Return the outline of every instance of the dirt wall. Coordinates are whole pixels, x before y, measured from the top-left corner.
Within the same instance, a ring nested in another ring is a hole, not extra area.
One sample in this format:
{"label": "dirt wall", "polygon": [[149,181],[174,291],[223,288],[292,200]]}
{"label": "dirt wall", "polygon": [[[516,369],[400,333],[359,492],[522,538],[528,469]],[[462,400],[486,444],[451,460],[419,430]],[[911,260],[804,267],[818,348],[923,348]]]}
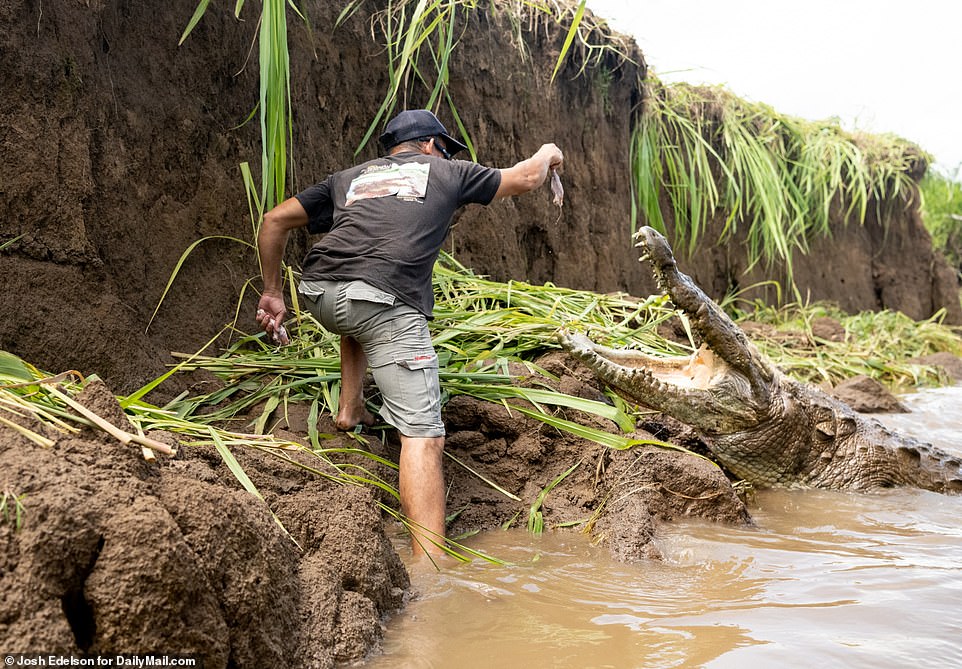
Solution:
{"label": "dirt wall", "polygon": [[[0,6],[0,49],[4,94],[0,99],[0,242],[3,321],[0,325],[0,346],[50,371],[71,368],[105,377],[119,393],[139,387],[171,363],[170,351],[194,352],[234,317],[239,294],[249,296],[240,313],[242,327],[250,327],[250,280],[258,275],[247,205],[238,165],[247,160],[257,171],[260,153],[257,123],[242,124],[256,101],[255,4],[248,3],[239,22],[227,6],[214,3],[188,40],[178,49],[177,41],[196,5],[195,0],[54,2],[12,0]],[[550,84],[550,75],[565,35],[540,23],[517,26],[496,10],[472,13],[451,66],[451,92],[482,162],[505,166],[531,154],[545,141],[554,141],[567,153],[565,209],[553,208],[548,189],[485,208],[471,207],[459,219],[446,246],[465,264],[500,281],[512,278],[602,291],[623,290],[644,295],[653,287],[629,240],[630,185],[627,179],[630,122],[642,98],[643,57],[633,45],[627,62],[609,55],[577,76],[577,58]],[[367,5],[339,29],[332,28],[343,4],[316,0],[300,3],[314,27],[310,33],[291,20],[295,190],[350,162],[387,87],[385,53],[371,37]],[[810,271],[800,263],[796,276],[814,297],[839,298],[847,308],[904,308],[911,316],[925,317],[946,299],[959,310],[953,284],[947,288],[917,216],[909,214],[895,225],[896,235],[847,230],[822,245]],[[708,248],[686,266],[714,295],[720,295],[745,266],[738,248]],[[189,256],[148,329],[167,282],[187,247],[206,237]],[[289,260],[296,264],[311,241],[304,233],[289,246]],[[406,104],[425,104],[416,91]],[[517,33],[524,37],[525,54],[518,50]],[[442,109],[441,118],[453,127],[452,116]],[[872,262],[852,264],[853,253]],[[374,156],[373,144],[359,158]],[[855,266],[864,276],[852,281]]]}

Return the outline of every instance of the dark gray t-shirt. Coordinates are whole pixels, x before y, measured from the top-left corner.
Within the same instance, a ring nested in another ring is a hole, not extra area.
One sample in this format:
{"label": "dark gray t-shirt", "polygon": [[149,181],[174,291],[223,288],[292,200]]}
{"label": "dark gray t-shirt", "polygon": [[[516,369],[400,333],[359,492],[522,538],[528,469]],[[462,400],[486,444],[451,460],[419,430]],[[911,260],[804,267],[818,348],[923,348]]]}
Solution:
{"label": "dark gray t-shirt", "polygon": [[459,207],[471,203],[490,204],[501,182],[499,170],[466,161],[445,159],[412,152],[406,152],[373,160],[334,174],[295,196],[307,212],[309,232],[326,234],[305,256],[302,278],[306,280],[362,280],[393,295],[430,318],[433,309],[432,270],[455,212]]}

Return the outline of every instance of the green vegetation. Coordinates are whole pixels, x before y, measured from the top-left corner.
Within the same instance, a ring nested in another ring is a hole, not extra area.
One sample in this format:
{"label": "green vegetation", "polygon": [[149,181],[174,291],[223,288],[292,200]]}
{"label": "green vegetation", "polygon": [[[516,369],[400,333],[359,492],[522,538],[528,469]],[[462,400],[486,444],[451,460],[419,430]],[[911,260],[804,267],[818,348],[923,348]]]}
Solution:
{"label": "green vegetation", "polygon": [[942,252],[956,271],[962,274],[962,164],[952,172],[946,174],[930,169],[922,180],[920,186],[923,198],[922,213],[924,225],[932,236],[934,247]]}
{"label": "green vegetation", "polygon": [[15,531],[19,531],[22,527],[23,523],[23,519],[26,511],[23,502],[25,495],[18,495],[8,490],[4,490],[0,496],[0,518],[5,523],[9,524]]}
{"label": "green vegetation", "polygon": [[[760,350],[785,372],[796,379],[816,384],[827,382],[834,384],[857,375],[872,377],[893,390],[906,390],[921,386],[944,385],[950,381],[939,368],[914,363],[909,360],[938,352],[948,352],[962,357],[962,340],[957,329],[943,324],[944,310],[926,320],[917,322],[896,311],[866,312],[850,315],[827,303],[800,305],[796,303],[775,307],[753,302],[744,310],[736,312],[738,320],[769,325],[771,329],[752,329],[750,336]],[[828,317],[835,320],[845,329],[844,341],[832,341],[819,338],[812,332],[815,319]]]}
{"label": "green vegetation", "polygon": [[[215,235],[198,239],[187,248],[172,271],[148,325],[153,321],[186,259],[200,244],[217,239],[225,239],[257,253],[256,240],[264,213],[287,197],[287,178],[289,169],[293,172],[293,161],[289,160],[289,151],[293,151],[293,133],[290,88],[290,62],[287,37],[287,6],[307,24],[307,20],[292,0],[262,0],[258,28],[259,93],[257,102],[247,120],[259,113],[262,144],[261,167],[261,183],[259,188],[247,161],[240,165],[241,174],[247,195],[252,235],[249,241],[235,237]],[[182,45],[206,13],[210,0],[200,0],[178,43]],[[245,2],[237,0],[234,10],[235,17],[239,18]],[[251,278],[245,282],[245,291],[251,283]],[[243,295],[243,290],[238,300],[238,308]]]}
{"label": "green vegetation", "polygon": [[581,461],[578,461],[564,472],[560,474],[546,486],[541,491],[535,501],[529,509],[529,515],[527,525],[528,531],[534,534],[542,534],[544,527],[544,521],[541,509],[548,494],[559,484],[572,473],[581,465]]}
{"label": "green vegetation", "polygon": [[[917,147],[893,136],[845,133],[835,122],[813,122],[782,115],[766,105],[748,102],[719,87],[698,87],[685,84],[666,85],[653,78],[646,82],[647,96],[643,114],[635,126],[632,139],[633,228],[641,218],[661,232],[672,226],[676,245],[695,249],[712,220],[723,222],[719,242],[729,238],[744,225],[750,263],[781,261],[791,277],[791,261],[794,251],[806,252],[808,235],[828,233],[831,216],[838,210],[846,222],[862,223],[873,205],[883,225],[886,219],[885,203],[910,202],[915,192],[910,173],[914,164],[925,158]],[[663,211],[661,199],[668,201]]]}
{"label": "green vegetation", "polygon": [[[287,37],[287,20],[286,9],[288,5],[306,23],[306,19],[292,0],[261,0],[261,14],[258,21],[258,59],[260,71],[260,86],[258,100],[251,117],[259,111],[262,142],[262,183],[260,200],[266,210],[286,198],[286,181],[288,166],[288,147],[292,142],[290,90],[290,67]],[[180,39],[179,44],[184,42],[203,17],[211,0],[201,0]],[[239,18],[246,1],[236,0],[234,15]]]}
{"label": "green vegetation", "polygon": [[[355,153],[359,154],[384,122],[393,115],[399,100],[421,99],[415,91],[420,88],[428,95],[422,107],[437,111],[441,104],[447,106],[474,160],[476,153],[468,131],[462,122],[449,88],[449,64],[465,30],[471,13],[483,10],[505,14],[511,22],[519,59],[525,57],[527,48],[522,37],[521,25],[534,29],[545,23],[566,28],[566,35],[551,75],[552,83],[570,54],[576,55],[581,64],[579,75],[589,64],[599,62],[606,53],[612,52],[624,59],[623,44],[608,33],[602,40],[593,40],[601,25],[585,14],[586,0],[577,3],[558,0],[491,0],[487,3],[474,0],[391,0],[384,9],[375,12],[372,18],[372,34],[379,33],[387,55],[388,88],[381,103]],[[351,18],[366,0],[351,0],[342,10],[337,21],[338,26]]]}
{"label": "green vegetation", "polygon": [[[613,421],[626,433],[635,426],[623,402],[612,399],[611,405],[573,397],[542,387],[523,387],[513,384],[509,364],[519,363],[536,376],[535,358],[556,347],[553,334],[564,324],[586,329],[616,345],[628,344],[654,355],[683,355],[687,349],[660,338],[655,331],[658,325],[674,315],[663,296],[639,300],[623,294],[602,295],[547,285],[535,286],[521,282],[499,283],[474,274],[444,254],[435,268],[435,318],[430,324],[434,345],[440,358],[443,399],[462,394],[501,404],[514,399],[528,400],[534,409],[519,405],[518,411],[565,430],[614,448],[626,448],[640,442],[620,435],[587,428],[554,415],[544,407],[563,407],[590,412]],[[305,313],[292,328],[293,345],[278,349],[267,343],[263,333],[239,339],[223,356],[190,356],[179,365],[182,370],[205,369],[219,376],[226,385],[212,394],[182,399],[175,408],[179,416],[213,425],[234,421],[255,406],[264,406],[251,428],[256,435],[271,431],[268,422],[275,411],[283,415],[289,403],[310,402],[312,416],[322,411],[337,413],[340,384],[338,340]],[[312,445],[319,449],[318,435],[311,435]]]}
{"label": "green vegetation", "polygon": [[[634,348],[652,356],[689,355],[696,347],[667,341],[658,332],[659,326],[680,314],[670,308],[666,296],[651,296],[643,300],[624,294],[606,294],[518,282],[497,282],[476,275],[443,253],[434,271],[435,319],[429,323],[440,361],[443,401],[459,393],[498,404],[527,399],[510,407],[560,429],[616,449],[626,448],[640,442],[620,435],[634,429],[634,409],[612,394],[606,404],[560,394],[532,380],[551,378],[536,363],[539,357],[558,347],[553,336],[561,326],[583,330],[601,344]],[[895,389],[946,382],[936,369],[906,362],[908,358],[944,351],[962,355],[962,337],[941,322],[942,313],[918,323],[898,312],[847,314],[828,304],[788,305],[777,308],[754,303],[735,308],[734,302],[727,305],[740,321],[752,320],[772,327],[750,333],[764,353],[789,374],[805,382],[836,381],[864,373]],[[247,428],[255,434],[268,434],[277,415],[285,415],[289,403],[310,402],[312,416],[337,412],[340,383],[337,337],[327,332],[307,314],[300,314],[298,322],[291,324],[292,345],[278,348],[268,343],[263,333],[241,338],[220,356],[186,355],[180,370],[205,369],[221,378],[225,386],[211,394],[180,399],[175,408],[178,417],[211,425],[235,422],[257,405],[261,412]],[[618,429],[605,432],[590,429],[558,416],[558,408],[573,408],[611,420]],[[843,342],[818,341],[812,333],[812,321],[823,316],[835,318],[848,332]],[[323,435],[311,434],[311,447],[319,449]]]}
{"label": "green vegetation", "polygon": [[[375,26],[383,38],[387,56],[388,89],[363,138],[355,151],[355,155],[359,154],[386,120],[392,116],[400,95],[406,97],[413,81],[421,82],[430,92],[425,107],[437,110],[441,101],[446,102],[461,132],[467,136],[462,123],[448,91],[450,58],[464,30],[458,19],[460,10],[471,11],[477,8],[477,0],[439,0],[429,3],[425,0],[394,0],[372,17],[372,33]],[[365,0],[353,0],[345,6],[337,20],[337,27],[354,15]],[[468,142],[470,153],[475,156],[473,145]]]}

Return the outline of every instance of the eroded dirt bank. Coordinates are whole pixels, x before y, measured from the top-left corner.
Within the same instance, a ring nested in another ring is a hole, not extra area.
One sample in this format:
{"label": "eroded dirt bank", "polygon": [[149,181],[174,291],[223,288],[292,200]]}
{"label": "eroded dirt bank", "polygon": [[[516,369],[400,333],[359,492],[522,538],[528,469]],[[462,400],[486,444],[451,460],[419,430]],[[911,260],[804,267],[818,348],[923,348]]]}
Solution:
{"label": "eroded dirt bank", "polygon": [[[162,372],[171,351],[194,352],[233,318],[238,295],[258,270],[249,246],[252,228],[238,165],[246,160],[257,172],[260,153],[257,123],[241,124],[256,103],[256,4],[247,4],[239,22],[228,7],[214,3],[188,40],[178,49],[177,42],[197,3],[192,0],[153,3],[106,0],[60,3],[14,0],[0,7],[0,57],[4,64],[4,94],[0,100],[0,245],[11,242],[0,254],[0,306],[15,317],[0,322],[0,346],[46,369],[98,373],[119,392],[131,391]],[[643,103],[644,58],[632,41],[623,45],[628,61],[611,54],[583,69],[575,56],[552,85],[549,78],[564,38],[563,30],[536,22],[517,25],[498,10],[472,13],[451,64],[451,93],[482,162],[507,166],[552,140],[566,151],[565,202],[560,218],[548,190],[463,213],[446,246],[469,268],[498,280],[515,279],[645,296],[654,288],[629,239],[630,182],[627,178],[632,117]],[[333,30],[342,3],[314,0],[301,3],[314,28],[311,34],[291,20],[294,191],[351,162],[388,85],[383,49],[370,36],[370,14],[379,4],[364,5],[352,19]],[[894,308],[920,319],[946,305],[951,320],[962,321],[955,280],[936,256],[913,208],[907,205],[887,232],[872,219],[864,226],[837,226],[832,238],[817,243],[810,261],[797,260],[795,275],[804,298],[838,300],[847,310]],[[757,275],[744,276],[745,256],[737,238],[732,244],[708,246],[687,262],[691,275],[713,296],[757,282]],[[169,278],[186,248],[207,237],[187,258],[171,291],[147,329]],[[289,260],[296,266],[311,239],[299,235],[290,246]],[[416,91],[407,104],[425,104]],[[453,127],[451,115],[442,108],[441,117]],[[358,157],[375,155],[371,144]]]}
{"label": "eroded dirt bank", "polygon": [[[24,510],[20,529],[6,516],[0,530],[2,553],[0,600],[0,643],[6,653],[44,653],[86,655],[165,652],[200,656],[206,667],[327,667],[362,655],[379,638],[381,615],[402,605],[409,581],[405,570],[384,534],[380,513],[367,489],[336,485],[250,451],[238,452],[238,458],[268,499],[266,504],[240,488],[214,449],[180,448],[176,459],[147,463],[139,450],[88,429],[73,437],[46,430],[57,441],[52,448],[42,448],[6,427],[0,430],[0,481],[21,496]],[[85,405],[117,424],[131,429],[115,400],[103,385],[94,383],[80,397]],[[286,529],[288,536],[270,515],[268,503]],[[171,436],[153,435],[174,444]]]}

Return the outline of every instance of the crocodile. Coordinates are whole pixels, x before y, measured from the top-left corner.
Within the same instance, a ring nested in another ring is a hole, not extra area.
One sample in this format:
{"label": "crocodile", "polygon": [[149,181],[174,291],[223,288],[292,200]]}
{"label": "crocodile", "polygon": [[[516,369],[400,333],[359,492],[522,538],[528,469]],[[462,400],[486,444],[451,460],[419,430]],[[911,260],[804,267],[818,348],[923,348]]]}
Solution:
{"label": "crocodile", "polygon": [[720,464],[735,476],[760,487],[815,488],[864,490],[892,487],[915,487],[945,493],[962,492],[960,457],[891,430],[816,387],[788,377],[766,358],[722,309],[701,290],[690,277],[680,271],[666,238],[647,226],[638,232],[641,259],[650,262],[656,281],[677,308],[684,312],[703,344],[691,357],[655,357],[628,349],[614,349],[598,345],[585,336],[564,327],[557,335],[563,348],[586,365],[611,388],[625,399],[668,415],[696,429]]}

